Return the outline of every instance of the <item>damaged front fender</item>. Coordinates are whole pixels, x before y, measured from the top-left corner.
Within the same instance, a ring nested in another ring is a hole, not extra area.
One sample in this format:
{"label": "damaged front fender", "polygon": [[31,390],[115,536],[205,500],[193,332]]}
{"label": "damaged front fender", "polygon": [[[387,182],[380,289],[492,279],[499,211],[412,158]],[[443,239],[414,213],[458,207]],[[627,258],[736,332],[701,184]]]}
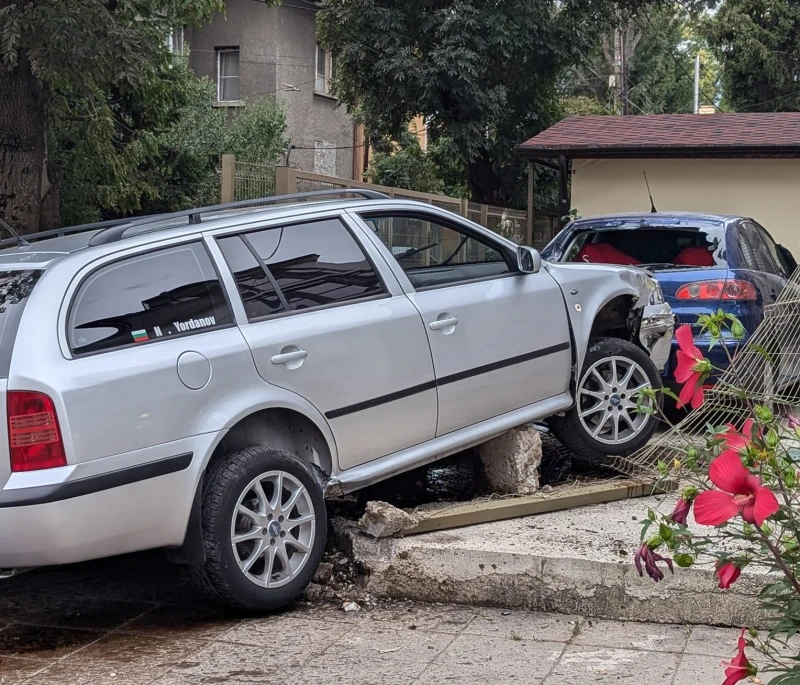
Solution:
{"label": "damaged front fender", "polygon": [[648,352],[659,371],[663,370],[668,360],[674,324],[674,318],[670,307],[664,300],[660,287],[656,281],[643,270],[632,267],[579,263],[545,263],[544,266],[560,285],[564,296],[576,345],[576,369],[582,368],[584,356],[593,332],[595,320],[606,305],[619,298],[628,298],[631,303],[626,322],[631,340],[639,344]]}

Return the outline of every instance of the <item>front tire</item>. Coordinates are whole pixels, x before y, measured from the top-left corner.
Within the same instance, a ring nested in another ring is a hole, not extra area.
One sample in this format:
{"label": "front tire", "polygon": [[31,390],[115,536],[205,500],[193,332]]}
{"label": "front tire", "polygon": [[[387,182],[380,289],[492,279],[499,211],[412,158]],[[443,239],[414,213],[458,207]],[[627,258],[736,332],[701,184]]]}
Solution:
{"label": "front tire", "polygon": [[599,338],[591,341],[577,382],[575,404],[565,415],[551,417],[548,423],[556,438],[581,460],[596,465],[606,464],[612,456],[628,456],[645,445],[655,432],[658,421],[656,416],[636,411],[636,394],[646,387],[661,389],[661,379],[653,362],[643,350],[630,342],[615,338]]}
{"label": "front tire", "polygon": [[273,611],[294,601],[311,580],[324,552],[327,532],[327,514],[321,486],[308,465],[289,452],[257,446],[229,454],[212,466],[205,478],[202,507],[202,529],[206,563],[195,568],[195,574],[201,585],[216,599],[235,608],[248,611]]}

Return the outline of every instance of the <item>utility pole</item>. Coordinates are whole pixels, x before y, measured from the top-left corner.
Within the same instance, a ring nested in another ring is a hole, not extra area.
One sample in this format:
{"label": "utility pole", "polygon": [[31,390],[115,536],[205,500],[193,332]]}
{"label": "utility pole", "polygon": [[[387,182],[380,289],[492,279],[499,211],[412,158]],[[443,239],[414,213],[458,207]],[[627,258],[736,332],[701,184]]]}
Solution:
{"label": "utility pole", "polygon": [[699,113],[699,102],[700,80],[700,75],[701,59],[700,54],[697,54],[695,61],[694,90],[694,113],[697,114]]}
{"label": "utility pole", "polygon": [[617,14],[618,25],[614,30],[614,70],[613,81],[614,89],[615,111],[626,116],[629,112],[629,103],[627,77],[627,62],[629,58],[628,51],[629,36],[627,31],[631,30],[630,22],[625,20],[621,15]]}

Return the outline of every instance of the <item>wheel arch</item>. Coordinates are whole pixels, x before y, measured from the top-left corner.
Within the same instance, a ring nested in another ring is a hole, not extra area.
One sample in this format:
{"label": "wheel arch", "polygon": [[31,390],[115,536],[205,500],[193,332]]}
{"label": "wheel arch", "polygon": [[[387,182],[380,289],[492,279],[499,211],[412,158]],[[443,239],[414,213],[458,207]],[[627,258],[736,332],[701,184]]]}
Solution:
{"label": "wheel arch", "polygon": [[168,557],[174,563],[197,565],[205,562],[205,553],[202,540],[201,508],[205,474],[213,464],[226,455],[251,446],[259,445],[285,450],[312,466],[322,489],[333,471],[336,458],[335,447],[317,423],[303,412],[283,406],[270,406],[256,409],[236,419],[230,427],[221,433],[204,466],[196,487],[184,542],[181,546],[167,550]]}

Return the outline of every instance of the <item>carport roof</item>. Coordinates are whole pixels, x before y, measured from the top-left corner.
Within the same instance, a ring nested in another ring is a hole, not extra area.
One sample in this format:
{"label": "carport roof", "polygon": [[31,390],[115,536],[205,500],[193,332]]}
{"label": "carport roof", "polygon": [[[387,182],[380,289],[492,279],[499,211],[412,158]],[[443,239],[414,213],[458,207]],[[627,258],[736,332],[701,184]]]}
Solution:
{"label": "carport roof", "polygon": [[667,157],[680,158],[769,157],[800,157],[800,112],[776,113],[723,113],[710,115],[690,114],[607,116],[570,116],[518,146],[518,151],[525,157],[531,159],[550,159],[563,155],[573,158]]}

